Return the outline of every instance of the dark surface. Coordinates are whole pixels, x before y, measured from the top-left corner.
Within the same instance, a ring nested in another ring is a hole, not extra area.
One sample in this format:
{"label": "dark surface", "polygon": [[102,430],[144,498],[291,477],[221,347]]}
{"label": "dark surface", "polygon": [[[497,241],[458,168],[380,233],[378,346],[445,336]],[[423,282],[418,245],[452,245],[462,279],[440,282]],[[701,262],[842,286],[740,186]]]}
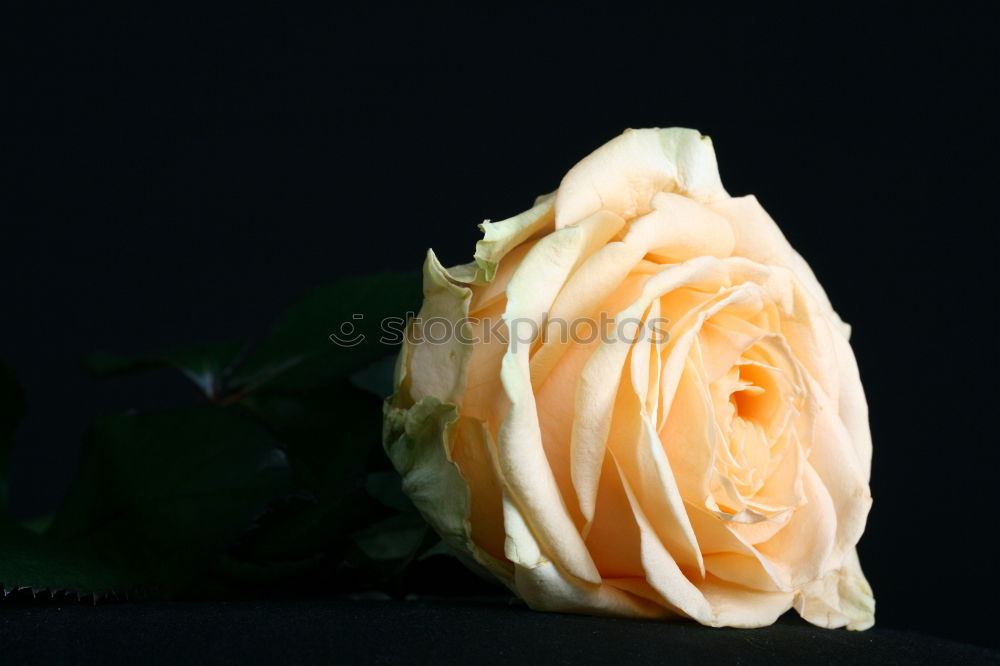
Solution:
{"label": "dark surface", "polygon": [[[472,2],[448,12],[378,3],[315,14],[242,8],[234,13],[133,6],[71,13],[15,2],[0,20],[0,159],[6,175],[0,190],[0,355],[15,368],[27,389],[28,411],[12,455],[12,508],[24,518],[57,506],[75,470],[81,433],[96,413],[190,403],[194,391],[171,374],[97,383],[79,368],[79,359],[95,350],[135,354],[261,332],[282,307],[306,290],[353,271],[417,268],[429,245],[449,264],[470,260],[479,222],[515,214],[556,185],[569,166],[627,127],[691,125],[714,137],[724,184],[733,195],[755,193],[815,271],[854,334],[852,339],[871,406],[874,505],[859,554],[876,594],[879,624],[997,646],[998,551],[983,510],[993,506],[1000,453],[995,434],[996,328],[988,323],[996,297],[996,198],[998,47],[989,5],[850,7],[809,3],[792,10],[751,4],[739,11],[693,10],[661,1],[636,8],[615,2],[599,12],[549,6],[486,8]],[[166,612],[157,622],[158,632],[180,632],[185,616]],[[145,610],[122,607],[76,618],[141,617]],[[87,639],[97,644],[124,639],[111,634]]]}
{"label": "dark surface", "polygon": [[721,663],[750,664],[789,663],[828,664],[1000,664],[1000,652],[921,635],[878,628],[863,632],[817,629],[788,614],[772,627],[754,630],[712,629],[689,623],[665,623],[540,613],[495,602],[447,601],[330,601],[120,604],[91,607],[72,604],[0,608],[0,641],[4,665],[69,663],[100,664],[134,663],[151,664],[213,663],[504,664],[698,664]]}

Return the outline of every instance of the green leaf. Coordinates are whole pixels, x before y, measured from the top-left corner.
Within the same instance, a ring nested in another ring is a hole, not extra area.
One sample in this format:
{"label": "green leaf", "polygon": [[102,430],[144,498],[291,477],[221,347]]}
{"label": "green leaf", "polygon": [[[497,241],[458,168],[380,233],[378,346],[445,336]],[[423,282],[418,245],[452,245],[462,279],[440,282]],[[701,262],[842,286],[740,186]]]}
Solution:
{"label": "green leaf", "polygon": [[304,393],[285,394],[262,390],[245,398],[241,404],[263,421],[284,445],[292,468],[304,486],[331,507],[363,483],[368,459],[374,453],[381,454],[381,401],[344,380]]}
{"label": "green leaf", "polygon": [[391,395],[394,391],[394,374],[397,355],[393,354],[382,358],[352,374],[350,379],[352,384],[383,399]]}
{"label": "green leaf", "polygon": [[116,565],[104,560],[91,542],[84,540],[62,543],[56,543],[28,531],[7,517],[0,517],[0,586],[6,592],[21,589],[28,589],[34,592],[63,592],[86,596],[92,595],[99,596],[113,592],[124,594],[141,595],[148,578],[127,565]]}
{"label": "green leaf", "polygon": [[[419,308],[421,301],[421,278],[417,272],[404,273],[383,273],[342,279],[317,289],[290,307],[255,345],[249,346],[243,341],[185,348],[139,357],[127,357],[101,352],[90,355],[84,362],[85,368],[100,376],[114,376],[167,367],[177,369],[190,379],[209,399],[216,400],[235,390],[237,399],[266,384],[280,390],[301,390],[322,385],[359,369],[392,351],[401,341],[406,316]],[[377,384],[361,386],[383,392],[384,379]]]}
{"label": "green leaf", "polygon": [[24,392],[13,371],[4,363],[0,360],[0,512],[6,509],[8,498],[8,455],[14,440],[14,432],[17,425],[23,417],[26,407]]}
{"label": "green leaf", "polygon": [[[122,414],[100,419],[87,434],[80,471],[63,507],[53,516],[20,526],[0,510],[0,584],[6,589],[24,587],[100,595],[109,592],[166,594],[210,583],[217,572],[229,581],[279,582],[293,576],[308,581],[309,572],[326,562],[347,585],[368,585],[384,579],[431,546],[429,529],[400,490],[398,475],[370,472],[390,465],[381,448],[382,396],[391,392],[393,347],[399,343],[407,315],[417,310],[421,300],[420,277],[414,272],[343,279],[317,290],[291,307],[253,348],[239,342],[184,349],[136,358],[94,354],[85,365],[98,375],[112,376],[167,366],[183,372],[216,405],[143,414]],[[0,492],[5,491],[6,454],[14,427],[23,412],[23,394],[4,365],[0,373]]]}
{"label": "green leaf", "polygon": [[435,544],[423,551],[420,555],[418,559],[422,561],[435,556],[442,556],[452,558],[457,558],[455,551],[442,540],[438,540]]}
{"label": "green leaf", "polygon": [[[60,552],[91,552],[102,566],[115,572],[128,572],[133,579],[168,592],[184,586],[201,567],[239,533],[248,528],[272,501],[295,490],[285,454],[262,428],[230,411],[209,406],[150,413],[116,415],[99,420],[87,435],[81,471],[46,535],[46,542]],[[75,586],[95,588],[85,576]],[[101,573],[89,567],[80,574]]]}
{"label": "green leaf", "polygon": [[417,513],[417,510],[402,489],[402,477],[394,470],[370,473],[366,480],[365,487],[368,493],[384,505],[402,513]]}
{"label": "green leaf", "polygon": [[421,301],[421,278],[415,273],[386,273],[344,278],[316,290],[295,304],[277,320],[266,337],[251,351],[245,364],[234,373],[232,384],[251,390],[263,384],[282,390],[299,390],[318,386],[356,370],[389,353],[399,344],[407,314],[416,311]]}
{"label": "green leaf", "polygon": [[400,561],[408,561],[416,555],[428,533],[428,525],[416,514],[394,516],[369,527],[355,534],[353,539],[365,556],[377,562]]}
{"label": "green leaf", "polygon": [[336,553],[353,533],[386,518],[390,513],[361,490],[356,490],[334,506],[305,497],[293,497],[275,504],[258,520],[254,530],[243,535],[228,551],[227,563],[241,562],[253,565],[261,569],[277,564],[315,561],[318,555]]}
{"label": "green leaf", "polygon": [[158,354],[132,358],[101,352],[93,353],[84,360],[84,368],[101,377],[110,377],[163,368],[173,368],[178,370],[194,383],[208,398],[214,399],[222,394],[227,376],[239,359],[246,348],[246,342],[239,341],[172,350]]}

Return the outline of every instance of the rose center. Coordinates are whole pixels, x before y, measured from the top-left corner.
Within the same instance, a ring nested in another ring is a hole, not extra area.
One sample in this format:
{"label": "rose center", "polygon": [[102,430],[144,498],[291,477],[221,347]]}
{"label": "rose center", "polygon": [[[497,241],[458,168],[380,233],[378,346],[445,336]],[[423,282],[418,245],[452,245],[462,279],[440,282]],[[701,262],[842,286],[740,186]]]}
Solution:
{"label": "rose center", "polygon": [[768,355],[754,348],[745,351],[735,366],[714,383],[713,392],[717,401],[717,424],[720,442],[716,450],[715,467],[717,474],[713,495],[721,510],[736,520],[763,520],[786,508],[756,501],[773,473],[788,450],[788,431],[799,411],[800,389],[785,371],[769,363]]}

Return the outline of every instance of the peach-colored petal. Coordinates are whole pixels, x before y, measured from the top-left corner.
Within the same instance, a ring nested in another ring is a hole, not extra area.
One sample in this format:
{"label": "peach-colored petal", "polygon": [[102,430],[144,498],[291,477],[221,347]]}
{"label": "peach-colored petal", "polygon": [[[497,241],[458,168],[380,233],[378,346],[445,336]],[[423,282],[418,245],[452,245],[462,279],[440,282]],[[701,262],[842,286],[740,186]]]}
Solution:
{"label": "peach-colored petal", "polygon": [[712,256],[723,258],[730,256],[734,246],[735,240],[731,227],[725,218],[698,202],[680,194],[661,192],[653,195],[651,202],[653,210],[641,219],[649,218],[657,223],[658,230],[657,237],[649,242],[652,258],[663,263],[678,263],[700,256]]}
{"label": "peach-colored petal", "polygon": [[[639,534],[638,550],[646,580],[670,607],[678,610],[683,614],[704,624],[712,624],[714,620],[714,613],[701,592],[684,574],[674,556],[669,543],[665,543],[659,536],[651,521],[630,485],[622,468],[613,458],[619,476],[621,487],[625,494]],[[698,574],[704,576],[703,570]]]}
{"label": "peach-colored petal", "polygon": [[779,585],[771,575],[761,567],[759,561],[751,555],[729,552],[708,554],[704,556],[706,570],[714,577],[730,583],[755,590],[773,592],[787,592],[791,588]]}
{"label": "peach-colored petal", "polygon": [[866,481],[870,476],[872,452],[872,443],[868,419],[868,408],[855,357],[847,340],[841,337],[835,337],[833,341],[836,360],[840,372],[838,413],[849,435],[857,456],[861,472]]}
{"label": "peach-colored petal", "polygon": [[714,577],[710,577],[699,584],[699,588],[710,603],[716,616],[715,626],[724,626],[740,628],[753,628],[771,625],[792,606],[793,592],[770,592],[755,590],[726,582]]}
{"label": "peach-colored petal", "polygon": [[393,407],[388,400],[384,408],[385,420],[383,443],[386,451],[402,478],[402,488],[431,526],[456,552],[472,556],[475,562],[503,579],[510,578],[510,564],[477,546],[473,538],[470,523],[470,491],[451,455],[451,442],[453,427],[459,417],[454,405],[445,404],[433,397],[426,397],[408,409]]}
{"label": "peach-colored petal", "polygon": [[631,220],[650,211],[653,196],[659,192],[680,192],[700,201],[715,201],[728,196],[722,186],[711,140],[690,128],[629,130],[605,144],[579,162],[563,178],[556,196],[556,229],[578,222],[598,210],[609,210]]}
{"label": "peach-colored petal", "polygon": [[[470,314],[474,315],[484,310],[489,309],[497,303],[506,301],[506,289],[510,279],[522,262],[524,257],[531,249],[537,241],[528,240],[507,252],[502,259],[496,262],[492,280],[486,284],[474,290],[472,300],[470,304]],[[448,270],[450,275],[455,276],[455,269],[453,268]]]}
{"label": "peach-colored petal", "polygon": [[[460,404],[465,387],[467,363],[473,352],[471,330],[466,324],[462,331],[463,335],[447,335],[441,344],[426,343],[413,345],[408,349],[409,367],[409,392],[411,400],[418,402],[428,396],[433,396],[444,402]],[[451,322],[460,322],[467,316],[471,292],[468,287],[460,286],[452,282],[432,251],[428,251],[424,267],[424,301],[417,319],[424,322],[434,319]],[[436,335],[440,333],[429,329],[417,335]]]}
{"label": "peach-colored petal", "polygon": [[461,415],[455,423],[451,435],[451,457],[469,488],[469,534],[474,543],[497,562],[504,562],[504,542],[502,489],[495,473],[489,441],[490,435],[483,422]]}
{"label": "peach-colored petal", "polygon": [[484,222],[480,227],[484,235],[483,239],[476,243],[475,262],[479,270],[474,279],[478,285],[493,281],[497,265],[508,252],[530,238],[552,227],[554,223],[554,212],[555,196],[550,195],[539,197],[534,207],[518,215],[496,223]]}
{"label": "peach-colored petal", "polygon": [[562,498],[575,525],[582,530],[585,521],[580,511],[571,477],[571,450],[566,444],[570,439],[575,415],[574,401],[565,398],[569,395],[573,395],[580,373],[597,343],[585,344],[573,344],[544,384],[536,390],[535,395],[543,446]]}
{"label": "peach-colored petal", "polygon": [[[613,336],[608,342],[602,344],[591,356],[581,375],[576,394],[576,416],[571,443],[573,481],[584,517],[589,519],[593,513],[595,496],[620,377],[631,347],[629,341]],[[653,298],[684,285],[703,280],[720,270],[719,261],[708,256],[670,267],[650,278],[643,286],[643,296],[616,317],[640,319]]]}
{"label": "peach-colored petal", "polygon": [[506,307],[506,298],[479,312],[469,322],[472,338],[478,341],[468,362],[465,392],[460,406],[462,413],[486,423],[490,433],[495,437],[500,425],[509,408],[509,402],[503,388],[500,377],[501,362],[508,349],[507,328],[501,317]]}
{"label": "peach-colored petal", "polygon": [[603,578],[640,578],[645,577],[639,546],[641,535],[623,486],[615,461],[611,456],[606,456],[602,465],[594,515],[585,538],[588,547]]}
{"label": "peach-colored petal", "polygon": [[[760,586],[756,589],[791,591],[791,585],[780,570],[766,557],[738,533],[729,527],[727,521],[701,507],[687,503],[686,508],[705,560],[706,571],[714,575],[713,568],[714,562],[711,556],[717,554],[735,554],[747,557],[743,563],[745,576],[739,583],[746,587]],[[728,562],[724,563],[727,572],[733,571]]]}
{"label": "peach-colored petal", "polygon": [[649,416],[642,413],[638,397],[630,386],[621,390],[616,409],[608,450],[614,457],[626,485],[630,490],[632,503],[648,517],[648,525],[676,563],[703,575],[704,567],[700,550],[672,469]]}
{"label": "peach-colored petal", "polygon": [[[863,532],[872,500],[868,484],[864,461],[859,460],[851,434],[832,407],[818,387],[810,386],[809,391],[820,402],[812,435],[812,445],[809,452],[809,461],[832,500],[836,516],[836,535],[834,559],[842,558],[845,551],[855,545]],[[814,381],[807,377],[808,383]]]}
{"label": "peach-colored petal", "polygon": [[[769,330],[783,337],[799,365],[815,379],[818,385],[836,402],[840,389],[839,369],[834,347],[837,341],[846,342],[844,336],[835,329],[840,324],[832,319],[827,311],[819,304],[792,270],[782,266],[774,266],[769,269],[766,275],[759,275],[755,280],[767,294],[767,298],[774,306],[778,319],[769,323]],[[726,261],[732,272],[747,272],[757,265],[750,262],[731,258]]]}
{"label": "peach-colored petal", "polygon": [[631,617],[662,618],[674,614],[670,609],[599,579],[594,582],[579,579],[542,555],[542,545],[535,539],[525,517],[510,497],[505,495],[504,500],[505,528],[508,534],[507,556],[516,563],[512,585],[518,594],[532,609],[549,611]]}
{"label": "peach-colored petal", "polygon": [[[499,430],[497,442],[497,459],[513,503],[520,509],[532,534],[544,547],[546,555],[560,562],[569,574],[590,582],[600,582],[600,577],[564,502],[544,450],[535,399],[530,380],[529,355],[532,338],[524,333],[528,328],[537,336],[544,316],[562,285],[575,267],[619,230],[624,222],[615,215],[599,213],[575,225],[550,234],[537,243],[525,258],[508,285],[508,303],[504,317],[510,329],[509,347],[501,366],[501,379],[511,406]],[[517,557],[529,547],[516,542],[524,533],[513,533],[508,529],[509,558],[518,563],[510,553]]]}
{"label": "peach-colored petal", "polygon": [[837,515],[833,502],[818,476],[810,465],[805,464],[803,474],[803,486],[806,502],[792,513],[787,525],[767,541],[755,547],[782,572],[782,578],[789,581],[793,587],[798,587],[825,574],[829,567],[829,559],[834,550],[837,525]]}
{"label": "peach-colored petal", "polygon": [[680,493],[687,501],[704,505],[710,493],[710,481],[713,473],[716,445],[716,434],[711,399],[692,361],[688,358],[682,368],[670,406],[669,415],[659,433],[659,439],[674,472]]}
{"label": "peach-colored petal", "polygon": [[[756,309],[759,298],[759,292],[755,285],[740,285],[719,291],[716,298],[707,302],[701,307],[682,318],[672,329],[672,333],[681,332],[674,335],[664,351],[667,356],[662,375],[661,403],[665,406],[660,418],[665,420],[669,414],[667,406],[671,404],[681,373],[692,348],[697,342],[697,335],[706,321],[717,313],[725,309],[745,307]],[[726,267],[720,262],[711,264],[713,268],[717,268],[724,272]],[[685,265],[702,260],[693,260]]]}
{"label": "peach-colored petal", "polygon": [[550,561],[533,568],[516,567],[514,585],[521,598],[534,610],[619,617],[659,619],[675,615],[670,609],[626,591],[619,586],[603,582],[596,584],[585,584],[572,578]]}
{"label": "peach-colored petal", "polygon": [[798,591],[794,603],[794,607],[801,617],[815,625],[827,628],[837,628],[846,626],[850,630],[865,630],[874,625],[875,601],[870,587],[861,570],[856,551],[852,549],[848,552],[843,566],[831,572],[822,578],[804,586]]}
{"label": "peach-colored petal", "polygon": [[699,330],[701,358],[708,381],[713,382],[726,374],[730,369],[739,364],[743,353],[768,334],[742,319],[732,316],[726,317],[724,313],[720,314],[707,321]]}
{"label": "peach-colored petal", "polygon": [[777,510],[783,508],[797,508],[806,501],[806,497],[803,482],[804,468],[807,464],[799,440],[797,432],[791,431],[778,440],[772,448],[772,458],[773,468],[769,469],[766,480],[751,502],[756,506],[767,506]]}
{"label": "peach-colored petal", "polygon": [[752,194],[744,197],[719,199],[710,203],[710,207],[730,220],[736,240],[733,254],[768,266],[782,266],[791,269],[828,316],[836,322],[841,333],[847,338],[850,330],[834,311],[825,292],[807,263],[791,246],[777,225]]}
{"label": "peach-colored petal", "polygon": [[677,262],[701,256],[727,256],[733,245],[732,233],[726,220],[700,204],[675,194],[659,193],[653,199],[654,210],[632,222],[621,241],[609,243],[595,252],[573,273],[551,308],[547,339],[552,340],[542,347],[532,360],[533,385],[539,386],[565,350],[557,329],[580,318],[594,315],[599,304],[608,299],[643,258],[651,252],[666,252]]}

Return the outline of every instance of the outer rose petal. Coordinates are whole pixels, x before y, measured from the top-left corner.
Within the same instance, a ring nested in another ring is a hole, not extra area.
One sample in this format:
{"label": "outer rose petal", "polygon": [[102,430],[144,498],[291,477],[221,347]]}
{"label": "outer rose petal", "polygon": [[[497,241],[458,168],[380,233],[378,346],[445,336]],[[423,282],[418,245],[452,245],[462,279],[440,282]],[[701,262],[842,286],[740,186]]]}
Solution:
{"label": "outer rose petal", "polygon": [[488,554],[477,546],[472,539],[469,521],[470,509],[470,490],[450,455],[452,428],[459,417],[454,405],[444,404],[432,397],[428,397],[407,410],[392,407],[387,401],[384,410],[385,420],[383,432],[383,441],[386,451],[403,478],[403,489],[433,528],[457,553],[471,555],[477,564],[494,573],[503,580],[509,577],[509,565]]}
{"label": "outer rose petal", "polygon": [[839,415],[849,433],[856,451],[863,475],[866,480],[870,477],[872,453],[872,443],[868,419],[868,408],[855,357],[847,340],[841,338],[834,340],[837,360],[840,371]]}
{"label": "outer rose petal", "polygon": [[[450,335],[440,344],[425,344],[407,345],[409,362],[407,370],[409,398],[416,402],[427,396],[433,396],[445,402],[458,405],[465,390],[467,363],[473,352],[471,341],[471,331],[466,323],[462,336]],[[464,320],[468,314],[471,289],[455,284],[432,251],[428,251],[424,266],[424,302],[418,316],[420,321],[442,320],[456,322]],[[431,327],[420,333],[424,335],[437,336],[442,334]]]}
{"label": "outer rose petal", "polygon": [[847,551],[856,545],[863,532],[872,501],[865,471],[862,466],[866,463],[856,456],[856,446],[842,421],[829,403],[824,404],[820,389],[813,387],[812,392],[821,401],[814,432],[814,441],[809,453],[809,463],[815,470],[833,501],[837,517],[835,546],[833,556],[834,563],[842,561]]}
{"label": "outer rose petal", "polygon": [[796,597],[794,606],[800,616],[815,625],[828,628],[846,627],[852,630],[864,630],[873,626],[875,603],[871,588],[864,576],[859,563],[856,550],[852,549],[848,555],[842,567],[831,572],[826,576],[802,587]]}
{"label": "outer rose petal", "polygon": [[541,196],[533,208],[518,215],[496,223],[484,222],[480,227],[484,234],[484,238],[476,244],[475,263],[479,271],[470,279],[465,280],[479,284],[490,283],[494,278],[497,264],[509,251],[553,223],[554,196]]}
{"label": "outer rose petal", "polygon": [[573,224],[600,210],[612,211],[628,219],[644,215],[652,209],[652,199],[658,192],[678,192],[700,201],[713,201],[728,197],[721,183],[714,151],[710,139],[690,128],[628,130],[602,146],[578,163],[564,176],[556,195],[556,229]]}
{"label": "outer rose petal", "polygon": [[714,609],[717,617],[716,626],[726,626],[740,628],[751,628],[769,626],[780,616],[791,607],[793,595],[787,592],[765,592],[730,584],[713,577],[701,583],[699,587]]}
{"label": "outer rose petal", "polygon": [[606,583],[582,585],[565,575],[550,561],[533,568],[517,567],[515,574],[515,588],[524,601],[534,610],[629,617],[662,618],[672,616],[672,612],[664,607]]}
{"label": "outer rose petal", "polygon": [[[497,442],[497,459],[509,493],[547,554],[558,560],[568,573],[585,581],[597,583],[601,580],[570,513],[564,502],[543,447],[535,398],[530,379],[529,353],[531,337],[524,332],[530,323],[533,335],[539,332],[543,317],[573,269],[620,230],[624,222],[613,213],[599,213],[571,228],[559,230],[545,237],[526,256],[508,285],[508,302],[504,317],[511,329],[509,349],[502,362],[501,379],[511,405],[499,431]],[[516,543],[518,536],[508,531],[507,557],[516,563],[524,551],[533,551],[533,546]]]}
{"label": "outer rose petal", "polygon": [[825,292],[806,261],[792,248],[778,226],[753,195],[723,199],[712,203],[711,208],[730,219],[736,239],[733,255],[747,258],[761,264],[783,266],[791,269],[828,316],[833,320],[846,339],[850,333],[850,327],[842,321],[833,309]]}

